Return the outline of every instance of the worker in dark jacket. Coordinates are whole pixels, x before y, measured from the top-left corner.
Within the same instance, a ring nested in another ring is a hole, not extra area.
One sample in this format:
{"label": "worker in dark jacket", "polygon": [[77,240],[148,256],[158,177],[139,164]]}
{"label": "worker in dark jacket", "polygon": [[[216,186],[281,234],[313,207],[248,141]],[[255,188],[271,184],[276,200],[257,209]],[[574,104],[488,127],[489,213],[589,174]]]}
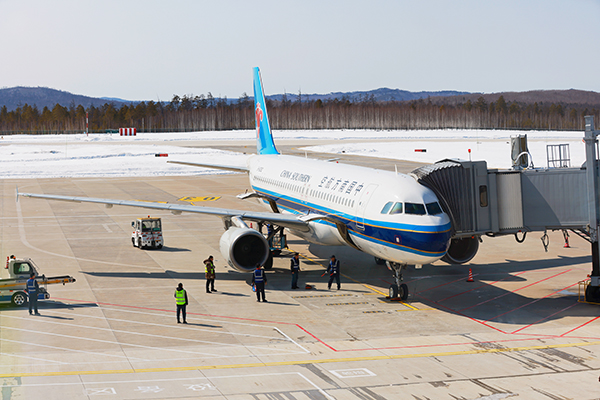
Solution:
{"label": "worker in dark jacket", "polygon": [[215,268],[212,255],[210,255],[208,259],[204,260],[205,268],[206,288],[206,292],[209,293],[213,292],[217,292],[218,291],[214,288],[215,274]]}
{"label": "worker in dark jacket", "polygon": [[300,269],[299,253],[295,253],[291,260],[291,262],[290,267],[292,276],[291,289],[298,289],[298,280]]}
{"label": "worker in dark jacket", "polygon": [[27,281],[26,286],[26,290],[29,296],[29,314],[32,315],[32,308],[36,315],[40,315],[38,311],[37,303],[39,290],[39,285],[35,278],[35,273],[31,271],[30,277]]}
{"label": "worker in dark jacket", "polygon": [[177,323],[181,323],[180,314],[182,314],[183,318],[183,323],[187,325],[186,318],[186,307],[188,303],[187,291],[183,288],[183,284],[179,283],[174,295],[176,300],[177,310]]}
{"label": "worker in dark jacket", "polygon": [[336,280],[337,286],[338,291],[341,287],[340,282],[340,264],[339,260],[336,259],[335,255],[332,255],[331,258],[327,271],[328,272],[330,277],[328,283],[328,289],[331,289],[331,286],[335,277]]}
{"label": "worker in dark jacket", "polygon": [[267,279],[266,275],[264,271],[261,267],[260,264],[256,264],[256,268],[253,273],[252,279],[252,283],[255,288],[257,299],[259,303],[262,295],[262,302],[267,302],[265,295],[265,284],[267,283]]}

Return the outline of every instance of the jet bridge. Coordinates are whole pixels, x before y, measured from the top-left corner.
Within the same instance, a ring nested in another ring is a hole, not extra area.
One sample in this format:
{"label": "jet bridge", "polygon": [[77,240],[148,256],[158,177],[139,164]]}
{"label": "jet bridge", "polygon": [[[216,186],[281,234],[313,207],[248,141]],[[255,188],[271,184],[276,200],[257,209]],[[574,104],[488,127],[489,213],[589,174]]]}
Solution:
{"label": "jet bridge", "polygon": [[488,169],[486,161],[468,161],[453,159],[446,159],[431,165],[420,167],[410,173],[415,179],[435,192],[452,222],[453,239],[444,260],[453,263],[466,263],[476,255],[481,236],[515,235],[517,242],[523,242],[528,231],[569,230],[589,241],[592,246],[592,269],[591,280],[586,291],[586,301],[600,302],[600,270],[598,234],[599,199],[598,140],[599,130],[594,130],[594,117],[586,117],[585,141],[586,145],[586,163],[579,168],[562,167],[565,163],[561,161],[559,168],[527,168],[527,150],[521,136],[518,140],[525,150],[520,152],[513,149],[513,170]]}

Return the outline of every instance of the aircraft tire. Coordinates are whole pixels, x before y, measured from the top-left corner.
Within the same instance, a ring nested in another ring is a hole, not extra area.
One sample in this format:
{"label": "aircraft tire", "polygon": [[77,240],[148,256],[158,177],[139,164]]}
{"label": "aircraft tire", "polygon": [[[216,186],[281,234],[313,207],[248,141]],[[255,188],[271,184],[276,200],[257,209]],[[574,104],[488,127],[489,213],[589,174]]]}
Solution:
{"label": "aircraft tire", "polygon": [[402,300],[404,301],[407,300],[409,292],[408,288],[406,284],[401,284],[399,288],[399,292],[398,297]]}
{"label": "aircraft tire", "polygon": [[11,301],[14,306],[24,306],[27,302],[27,296],[25,293],[21,292],[16,292],[12,297]]}
{"label": "aircraft tire", "polygon": [[392,284],[389,288],[389,296],[391,299],[395,299],[398,298],[399,290],[398,286],[396,284]]}
{"label": "aircraft tire", "polygon": [[596,303],[600,303],[600,287],[588,285],[585,292],[585,300],[588,302]]}

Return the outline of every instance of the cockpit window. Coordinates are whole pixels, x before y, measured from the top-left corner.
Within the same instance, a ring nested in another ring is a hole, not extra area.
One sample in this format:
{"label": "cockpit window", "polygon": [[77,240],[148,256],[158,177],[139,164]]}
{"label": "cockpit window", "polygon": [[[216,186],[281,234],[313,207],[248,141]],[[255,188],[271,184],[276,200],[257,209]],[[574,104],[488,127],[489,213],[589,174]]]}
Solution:
{"label": "cockpit window", "polygon": [[388,213],[390,209],[393,204],[393,202],[389,202],[385,204],[380,213],[382,214],[386,214]]}
{"label": "cockpit window", "polygon": [[390,213],[391,214],[401,214],[403,211],[403,203],[399,202],[395,203]]}
{"label": "cockpit window", "polygon": [[428,203],[426,204],[427,212],[430,215],[435,215],[440,214],[443,212],[438,202],[431,202],[433,203]]}
{"label": "cockpit window", "polygon": [[424,204],[410,203],[406,202],[405,205],[406,209],[405,210],[406,214],[423,215],[427,214],[426,213],[426,212]]}

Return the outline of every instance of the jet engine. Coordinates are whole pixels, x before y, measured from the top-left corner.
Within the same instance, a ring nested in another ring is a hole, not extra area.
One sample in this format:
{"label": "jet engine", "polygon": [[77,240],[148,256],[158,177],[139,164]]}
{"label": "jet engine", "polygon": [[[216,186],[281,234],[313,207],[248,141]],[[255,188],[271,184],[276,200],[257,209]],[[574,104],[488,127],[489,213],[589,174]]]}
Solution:
{"label": "jet engine", "polygon": [[231,226],[220,238],[220,250],[230,266],[242,272],[248,272],[253,271],[257,263],[264,266],[270,253],[269,245],[263,235],[259,232],[253,229],[246,227]]}
{"label": "jet engine", "polygon": [[452,239],[448,250],[442,259],[444,261],[450,264],[463,264],[471,260],[477,253],[479,246],[479,238],[474,236],[473,237],[459,238]]}

